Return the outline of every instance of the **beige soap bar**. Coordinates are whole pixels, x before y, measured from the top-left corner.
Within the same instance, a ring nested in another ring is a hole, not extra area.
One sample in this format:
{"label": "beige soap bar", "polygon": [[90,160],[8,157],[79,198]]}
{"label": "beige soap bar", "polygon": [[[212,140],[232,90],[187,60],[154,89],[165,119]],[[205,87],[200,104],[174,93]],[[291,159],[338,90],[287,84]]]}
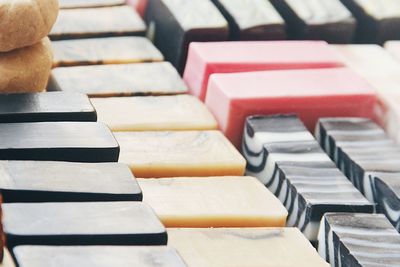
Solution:
{"label": "beige soap bar", "polygon": [[212,130],[217,128],[217,122],[207,108],[198,98],[188,95],[179,95],[175,96],[160,96],[128,97],[98,98],[92,98],[91,101],[97,112],[98,120],[108,125],[112,131],[157,131],[162,130],[166,131],[181,130]]}
{"label": "beige soap bar", "polygon": [[189,267],[328,267],[329,265],[320,257],[316,251],[298,229],[294,228],[252,228],[230,229],[223,228],[205,229],[194,229],[184,228],[180,229],[170,228],[168,232],[169,245],[175,248]]}
{"label": "beige soap bar", "polygon": [[222,176],[226,175],[241,176],[244,172],[246,161],[220,131],[147,131],[145,132],[115,132],[114,134],[120,146],[120,154],[119,161],[128,164],[136,177],[143,178],[174,177],[191,176]]}
{"label": "beige soap bar", "polygon": [[244,177],[201,177],[179,178],[153,179],[139,179],[139,183],[144,195],[143,201],[150,205],[154,210],[162,222],[167,227],[283,227],[286,223],[287,211],[278,199],[261,183],[255,178],[246,176]]}

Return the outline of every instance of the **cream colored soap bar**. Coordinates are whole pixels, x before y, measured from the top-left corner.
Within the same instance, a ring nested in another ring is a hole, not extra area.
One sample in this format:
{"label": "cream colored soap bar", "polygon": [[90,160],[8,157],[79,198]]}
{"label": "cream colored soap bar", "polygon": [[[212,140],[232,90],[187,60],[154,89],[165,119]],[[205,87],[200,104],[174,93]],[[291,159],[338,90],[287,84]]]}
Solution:
{"label": "cream colored soap bar", "polygon": [[0,263],[0,267],[15,267],[15,265],[11,255],[10,256],[10,251],[9,253],[8,249],[4,249],[4,256],[3,261],[4,262]]}
{"label": "cream colored soap bar", "polygon": [[287,211],[278,199],[262,184],[255,178],[247,176],[245,177],[201,177],[181,178],[159,179],[139,179],[139,184],[143,191],[144,199],[142,200],[151,206],[166,227],[280,227],[286,224]]}
{"label": "cream colored soap bar", "polygon": [[98,120],[108,125],[112,131],[133,131],[186,130],[212,130],[217,128],[216,121],[203,103],[194,96],[184,95],[179,95],[175,96],[168,96],[126,97],[102,98],[92,98],[91,101],[97,112]]}
{"label": "cream colored soap bar", "polygon": [[205,229],[172,229],[168,229],[169,245],[175,248],[189,267],[299,267],[328,267],[329,265],[320,258],[316,251],[298,229],[292,228],[252,228],[230,229],[223,228]]}
{"label": "cream colored soap bar", "polygon": [[136,177],[143,178],[175,177],[190,176],[222,176],[226,175],[241,176],[244,172],[246,161],[227,139],[218,131],[176,131],[172,132],[156,131],[151,132],[115,132],[114,134],[120,146],[120,154],[119,161],[128,164]]}

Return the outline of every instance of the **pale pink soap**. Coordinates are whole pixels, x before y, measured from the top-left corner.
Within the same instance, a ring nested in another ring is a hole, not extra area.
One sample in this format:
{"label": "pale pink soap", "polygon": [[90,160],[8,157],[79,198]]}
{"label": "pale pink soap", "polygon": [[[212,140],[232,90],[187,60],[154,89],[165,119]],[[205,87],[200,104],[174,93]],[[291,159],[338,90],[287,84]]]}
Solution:
{"label": "pale pink soap", "polygon": [[217,120],[221,129],[228,138],[238,148],[240,144],[245,120],[247,116],[258,114],[264,115],[294,113],[298,115],[310,130],[314,130],[316,122],[320,117],[363,117],[374,118],[374,107],[376,103],[375,91],[366,81],[349,69],[345,68],[332,68],[330,69],[298,70],[267,71],[230,74],[215,74],[211,76],[206,100],[206,104]]}
{"label": "pale pink soap", "polygon": [[343,66],[341,56],[331,47],[325,41],[260,41],[256,42],[225,42],[191,43],[189,49],[188,59],[184,73],[184,79],[190,89],[191,94],[197,96],[202,100],[206,99],[206,94],[209,76],[214,73],[229,73],[249,71],[277,70],[286,69],[330,68]]}
{"label": "pale pink soap", "polygon": [[147,5],[148,0],[127,0],[127,4],[133,6],[142,17],[144,17],[145,12]]}

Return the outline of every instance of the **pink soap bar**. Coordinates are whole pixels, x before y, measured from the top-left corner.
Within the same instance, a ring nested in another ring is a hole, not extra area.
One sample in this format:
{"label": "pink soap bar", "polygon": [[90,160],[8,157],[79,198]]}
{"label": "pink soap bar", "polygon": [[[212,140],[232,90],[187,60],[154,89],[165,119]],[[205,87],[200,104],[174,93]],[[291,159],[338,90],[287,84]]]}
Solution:
{"label": "pink soap bar", "polygon": [[385,43],[385,48],[395,57],[399,60],[400,60],[400,41],[389,41]]}
{"label": "pink soap bar", "polygon": [[374,107],[376,103],[375,91],[366,81],[349,69],[345,68],[332,68],[330,69],[298,70],[267,71],[230,74],[215,74],[211,76],[206,100],[206,104],[217,120],[221,129],[228,138],[238,148],[240,144],[245,120],[247,116],[259,114],[264,115],[293,113],[297,114],[312,132],[319,117],[363,117],[374,118]]}
{"label": "pink soap bar", "polygon": [[201,100],[205,100],[209,76],[214,73],[228,73],[248,71],[276,70],[287,69],[329,68],[343,66],[340,55],[324,41],[260,41],[256,42],[220,42],[198,43],[190,43],[188,58],[184,74],[184,79],[190,89],[191,94],[198,96]]}
{"label": "pink soap bar", "polygon": [[148,0],[127,0],[127,4],[133,6],[141,16],[142,17],[144,17],[145,12],[147,5]]}

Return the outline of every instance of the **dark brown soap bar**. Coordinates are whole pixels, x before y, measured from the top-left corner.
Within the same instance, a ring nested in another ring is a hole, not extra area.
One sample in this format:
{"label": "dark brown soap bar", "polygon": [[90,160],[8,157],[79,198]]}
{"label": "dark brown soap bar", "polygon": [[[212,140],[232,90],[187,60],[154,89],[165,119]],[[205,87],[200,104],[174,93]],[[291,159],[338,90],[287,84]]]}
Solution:
{"label": "dark brown soap bar", "polygon": [[38,160],[88,162],[114,162],[118,161],[119,153],[119,146],[113,135],[107,126],[101,123],[93,122],[39,122],[35,123],[6,123],[0,124],[0,160]]}
{"label": "dark brown soap bar", "polygon": [[56,22],[49,35],[50,39],[55,40],[70,39],[96,37],[123,36],[132,35],[144,35],[147,27],[137,12],[131,6],[117,6],[115,7],[89,8],[75,9],[61,9]]}
{"label": "dark brown soap bar", "polygon": [[356,27],[356,21],[349,10],[338,0],[271,0],[271,1],[283,17],[288,25],[288,31],[290,39],[301,39],[324,40],[330,43],[350,43],[354,40]]}
{"label": "dark brown soap bar", "polygon": [[61,9],[80,8],[85,8],[102,7],[113,6],[124,5],[126,1],[124,0],[59,0],[59,5]]}
{"label": "dark brown soap bar", "polygon": [[3,204],[3,225],[8,248],[13,248],[19,245],[54,245],[58,246],[67,245],[167,245],[167,235],[166,230],[153,211],[149,206],[141,202],[86,202],[84,203],[19,203]]}
{"label": "dark brown soap bar", "polygon": [[142,201],[142,193],[140,188],[127,165],[116,163],[81,163],[59,162],[35,161],[0,161],[0,189],[5,203],[26,202],[73,202],[118,201]]}
{"label": "dark brown soap bar", "polygon": [[97,121],[97,117],[96,112],[86,95],[82,94],[67,92],[53,92],[51,93],[41,93],[19,94],[0,95],[0,123],[31,122],[60,121]]}

